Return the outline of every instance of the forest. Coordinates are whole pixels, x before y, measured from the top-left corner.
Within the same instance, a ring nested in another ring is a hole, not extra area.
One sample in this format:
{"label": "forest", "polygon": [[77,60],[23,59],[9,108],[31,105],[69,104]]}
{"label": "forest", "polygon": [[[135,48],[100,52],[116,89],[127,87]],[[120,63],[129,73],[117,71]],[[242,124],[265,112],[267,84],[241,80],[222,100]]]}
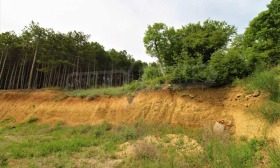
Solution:
{"label": "forest", "polygon": [[132,80],[137,80],[141,76],[145,63],[141,61],[137,61],[129,54],[125,51],[117,51],[113,49],[106,51],[102,45],[97,42],[89,42],[90,36],[80,32],[74,31],[66,33],[56,32],[52,29],[40,27],[39,23],[32,22],[25,27],[19,36],[14,32],[7,32],[0,34],[0,89],[30,89],[52,87],[66,87],[74,89],[107,86],[119,86]]}
{"label": "forest", "polygon": [[280,4],[279,0],[274,0],[268,5],[268,9],[262,12],[250,22],[244,34],[237,34],[237,28],[233,25],[229,25],[227,22],[208,19],[206,21],[195,23],[190,23],[178,29],[170,27],[163,23],[156,23],[149,25],[144,35],[143,41],[147,54],[158,59],[157,63],[148,64],[141,61],[137,61],[129,54],[125,51],[117,51],[113,49],[106,51],[102,45],[96,42],[89,42],[90,36],[80,32],[74,31],[66,33],[56,32],[49,28],[43,28],[33,21],[23,29],[22,33],[18,35],[13,32],[7,32],[0,34],[0,89],[30,89],[50,87],[57,87],[77,89],[82,89],[113,86],[120,86],[135,81],[147,81],[152,80],[159,85],[169,83],[183,85],[199,82],[207,83],[213,86],[219,86],[231,83],[236,79],[248,76],[254,72],[263,70],[274,66],[279,63],[280,51],[280,15],[279,8]]}

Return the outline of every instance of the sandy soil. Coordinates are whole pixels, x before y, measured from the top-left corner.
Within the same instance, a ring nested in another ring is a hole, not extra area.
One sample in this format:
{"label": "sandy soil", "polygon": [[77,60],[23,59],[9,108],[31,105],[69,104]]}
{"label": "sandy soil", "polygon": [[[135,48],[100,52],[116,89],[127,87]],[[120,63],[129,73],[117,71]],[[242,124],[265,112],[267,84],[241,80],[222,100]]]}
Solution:
{"label": "sandy soil", "polygon": [[189,89],[178,91],[163,90],[153,91],[143,91],[138,93],[132,97],[99,97],[92,99],[83,98],[85,99],[66,97],[63,92],[43,90],[29,91],[0,91],[0,121],[9,118],[13,119],[15,124],[26,121],[29,117],[35,117],[39,119],[38,123],[48,123],[53,124],[59,122],[63,122],[69,125],[91,124],[90,125],[100,124],[106,121],[112,124],[118,125],[124,123],[129,124],[138,122],[139,120],[161,124],[165,123],[187,127],[212,127],[216,121],[224,120],[230,123],[230,132],[237,136],[274,138],[276,141],[280,141],[280,128],[279,124],[269,125],[260,118],[252,115],[247,111],[251,107],[255,107],[261,103],[264,95],[255,97],[248,95],[239,87],[226,87],[217,89],[216,88],[204,89]]}

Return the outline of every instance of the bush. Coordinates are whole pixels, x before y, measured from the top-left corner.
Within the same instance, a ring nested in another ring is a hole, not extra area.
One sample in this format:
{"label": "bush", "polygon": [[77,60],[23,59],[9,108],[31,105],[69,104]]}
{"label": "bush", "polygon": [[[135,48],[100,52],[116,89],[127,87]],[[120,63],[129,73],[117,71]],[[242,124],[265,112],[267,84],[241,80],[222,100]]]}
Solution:
{"label": "bush", "polygon": [[194,58],[189,56],[185,53],[183,53],[181,58],[176,61],[176,65],[168,68],[171,75],[172,80],[174,83],[178,83],[180,84],[185,83],[189,83],[205,81],[207,77],[206,78],[205,70],[206,66],[207,65],[203,64],[202,57]]}
{"label": "bush", "polygon": [[160,71],[159,67],[155,64],[151,64],[151,65],[144,68],[144,72],[142,76],[142,81],[146,81],[153,80],[156,78],[161,77],[163,76],[161,72]]}
{"label": "bush", "polygon": [[211,59],[208,64],[207,71],[208,75],[208,79],[209,77],[213,78],[208,80],[214,80],[217,86],[218,85],[222,85],[230,83],[236,79],[237,78],[241,78],[246,76],[250,74],[245,60],[247,60],[241,54],[234,50],[231,50],[227,52],[220,50],[216,52],[215,52],[211,58]]}
{"label": "bush", "polygon": [[148,159],[153,160],[158,158],[159,156],[159,151],[155,145],[155,144],[148,143],[144,141],[140,141],[135,144],[135,156],[133,156],[137,159]]}

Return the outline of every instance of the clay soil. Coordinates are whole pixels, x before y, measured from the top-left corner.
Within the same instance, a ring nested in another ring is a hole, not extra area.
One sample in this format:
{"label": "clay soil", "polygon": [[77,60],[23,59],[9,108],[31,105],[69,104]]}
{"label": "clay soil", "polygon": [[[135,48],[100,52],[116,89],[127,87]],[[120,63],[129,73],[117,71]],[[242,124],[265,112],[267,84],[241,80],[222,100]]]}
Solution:
{"label": "clay soil", "polygon": [[66,93],[61,91],[42,90],[28,91],[0,91],[0,121],[7,119],[13,119],[13,124],[24,122],[33,117],[38,119],[38,124],[45,123],[54,124],[62,122],[68,125],[79,125],[83,124],[92,125],[100,124],[105,121],[115,125],[128,124],[132,124],[141,121],[149,123],[168,124],[177,125],[185,127],[206,127],[211,128],[215,122],[223,120],[230,122],[230,133],[237,136],[256,137],[266,137],[280,140],[280,128],[279,124],[269,125],[260,117],[255,116],[248,112],[250,108],[257,106],[262,103],[263,95],[255,97],[248,95],[239,87],[225,87],[219,88],[201,89],[197,88],[174,91],[167,90],[149,91],[142,91],[132,96],[114,97],[76,98],[66,96]]}

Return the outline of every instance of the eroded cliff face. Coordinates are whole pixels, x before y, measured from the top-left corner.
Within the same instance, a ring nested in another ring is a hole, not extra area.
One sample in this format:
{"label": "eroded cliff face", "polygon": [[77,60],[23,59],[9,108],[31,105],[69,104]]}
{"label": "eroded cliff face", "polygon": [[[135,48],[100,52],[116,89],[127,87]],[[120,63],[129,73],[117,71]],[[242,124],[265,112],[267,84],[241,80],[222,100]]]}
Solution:
{"label": "eroded cliff face", "polygon": [[218,121],[225,120],[229,125],[230,133],[237,136],[258,137],[268,136],[279,141],[280,137],[280,128],[277,124],[270,126],[259,117],[254,116],[248,112],[248,108],[257,106],[261,103],[264,96],[253,96],[247,95],[238,87],[227,87],[217,89],[213,88],[209,89],[189,89],[178,91],[161,90],[159,91],[143,91],[129,97],[125,96],[121,97],[109,97],[83,98],[85,99],[66,97],[64,92],[42,90],[32,91],[0,91],[0,121],[9,118],[13,119],[13,123],[18,123],[23,122],[32,117],[39,118],[38,123],[48,123],[53,124],[59,122],[63,122],[69,125],[74,125],[87,124],[91,125],[100,124],[106,121],[112,124],[118,125],[123,124],[130,124],[142,121],[151,123],[179,125],[185,127],[203,127],[210,128]]}

